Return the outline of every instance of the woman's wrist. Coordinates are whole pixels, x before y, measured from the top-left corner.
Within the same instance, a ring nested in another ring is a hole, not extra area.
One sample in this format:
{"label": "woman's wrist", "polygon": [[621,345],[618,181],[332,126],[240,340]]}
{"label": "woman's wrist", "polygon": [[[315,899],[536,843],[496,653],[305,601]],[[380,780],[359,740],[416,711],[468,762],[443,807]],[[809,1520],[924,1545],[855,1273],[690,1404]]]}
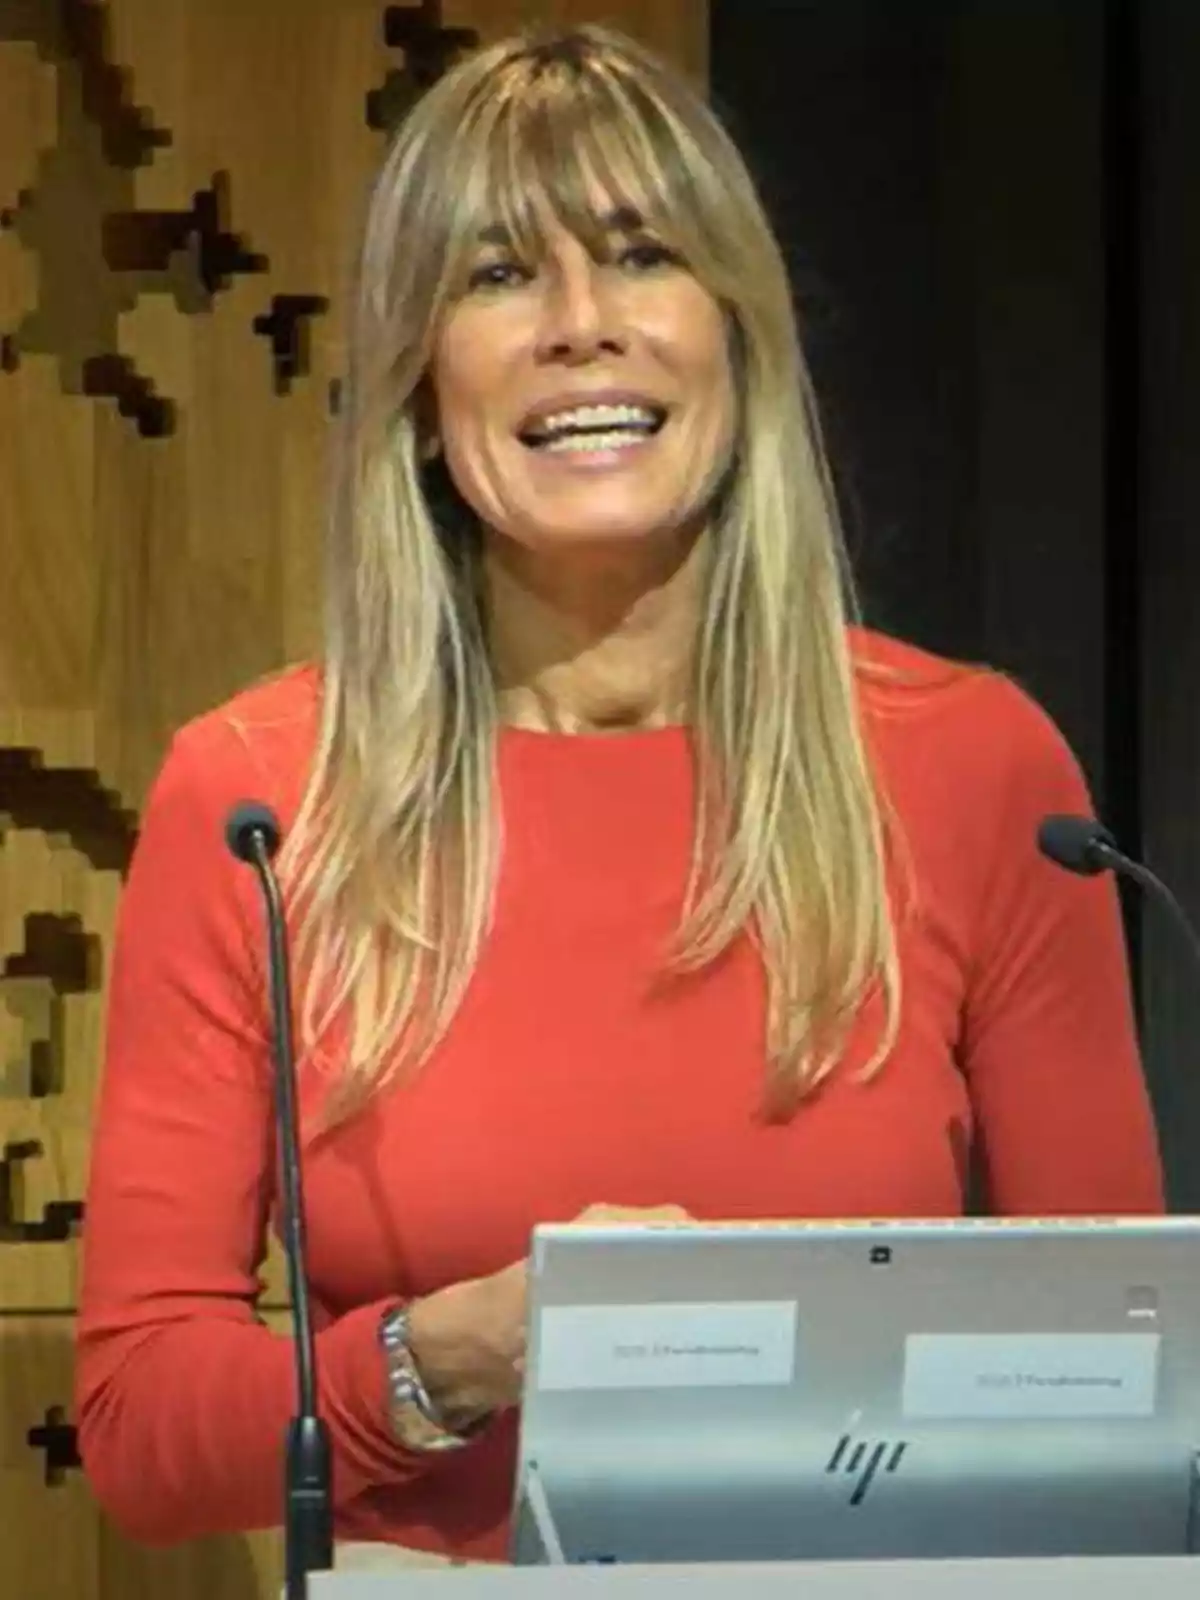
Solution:
{"label": "woman's wrist", "polygon": [[398,1301],[384,1312],[379,1325],[379,1337],[385,1370],[385,1390],[389,1424],[394,1437],[406,1448],[419,1453],[438,1453],[461,1448],[477,1429],[471,1424],[476,1420],[460,1414],[457,1408],[440,1406],[429,1392],[412,1348],[409,1320],[409,1306]]}
{"label": "woman's wrist", "polygon": [[456,1285],[410,1302],[407,1307],[407,1334],[412,1360],[435,1413],[447,1427],[459,1432],[476,1428],[495,1409],[481,1373],[478,1340],[473,1336],[471,1310],[472,1284]]}

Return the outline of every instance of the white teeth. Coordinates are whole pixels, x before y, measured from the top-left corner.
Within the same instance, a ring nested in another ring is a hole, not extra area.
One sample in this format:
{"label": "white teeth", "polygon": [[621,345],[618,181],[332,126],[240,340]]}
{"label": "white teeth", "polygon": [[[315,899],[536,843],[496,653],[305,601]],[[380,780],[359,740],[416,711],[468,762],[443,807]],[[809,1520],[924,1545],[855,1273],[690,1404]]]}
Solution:
{"label": "white teeth", "polygon": [[542,448],[547,453],[590,453],[639,447],[646,442],[647,435],[625,431],[601,432],[594,431],[584,434],[568,434],[556,439],[549,440]]}
{"label": "white teeth", "polygon": [[635,405],[584,405],[576,408],[555,413],[538,420],[538,431],[547,434],[552,434],[566,428],[612,428],[633,425],[652,426],[658,414],[652,407]]}

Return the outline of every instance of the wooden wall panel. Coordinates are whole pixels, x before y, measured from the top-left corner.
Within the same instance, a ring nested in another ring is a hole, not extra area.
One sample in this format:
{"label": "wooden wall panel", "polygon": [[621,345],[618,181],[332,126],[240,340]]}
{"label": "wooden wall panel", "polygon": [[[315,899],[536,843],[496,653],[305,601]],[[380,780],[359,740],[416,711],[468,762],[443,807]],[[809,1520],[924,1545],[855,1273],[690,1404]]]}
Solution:
{"label": "wooden wall panel", "polygon": [[79,1475],[72,1467],[73,1447],[61,1399],[70,1384],[72,1323],[68,1317],[0,1317],[0,1503],[3,1507],[3,1536],[0,1540],[0,1595],[41,1600],[100,1600],[99,1515]]}
{"label": "wooden wall panel", "polygon": [[[278,1537],[219,1540],[170,1552],[133,1550],[95,1510],[73,1459],[70,1364],[79,1214],[101,1051],[106,955],[141,803],[174,727],[244,683],[314,648],[329,392],[342,367],[339,311],[356,221],[381,144],[379,109],[440,55],[447,28],[493,38],[529,21],[610,20],[704,73],[707,31],[704,0],[414,0],[395,6],[361,0],[0,0],[0,1506],[0,1594],[31,1600],[133,1600],[144,1594],[248,1600],[279,1593]],[[269,1263],[263,1313],[277,1321],[287,1297],[278,1256]]]}

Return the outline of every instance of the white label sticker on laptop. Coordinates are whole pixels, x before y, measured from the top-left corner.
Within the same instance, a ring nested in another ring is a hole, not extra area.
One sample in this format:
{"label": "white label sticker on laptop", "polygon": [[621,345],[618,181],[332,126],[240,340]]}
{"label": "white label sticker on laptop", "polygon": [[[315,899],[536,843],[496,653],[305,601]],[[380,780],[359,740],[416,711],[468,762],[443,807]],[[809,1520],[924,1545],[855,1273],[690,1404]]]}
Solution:
{"label": "white label sticker on laptop", "polygon": [[791,1383],[795,1365],[797,1310],[795,1301],[704,1304],[684,1303],[547,1307],[540,1313],[535,1382],[539,1391],[701,1387],[779,1386]]}
{"label": "white label sticker on laptop", "polygon": [[907,1337],[902,1406],[907,1418],[951,1420],[996,1419],[1094,1419],[1152,1417],[1156,1409],[1160,1339],[1156,1333],[1062,1334],[1017,1333],[1013,1334],[920,1334]]}

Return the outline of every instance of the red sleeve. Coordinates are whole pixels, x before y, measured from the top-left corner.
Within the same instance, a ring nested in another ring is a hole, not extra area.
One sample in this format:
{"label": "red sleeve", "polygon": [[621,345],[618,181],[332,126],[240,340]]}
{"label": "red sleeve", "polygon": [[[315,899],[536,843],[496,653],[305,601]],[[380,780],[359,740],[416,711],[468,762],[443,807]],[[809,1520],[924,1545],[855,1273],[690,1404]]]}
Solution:
{"label": "red sleeve", "polygon": [[994,779],[990,800],[979,808],[990,837],[978,847],[987,862],[966,1014],[963,1057],[978,1125],[990,1211],[1015,1215],[1158,1213],[1165,1206],[1157,1139],[1138,1048],[1117,890],[1111,876],[1080,878],[1044,860],[1036,845],[1039,822],[1050,812],[1094,815],[1082,771],[1058,730],[1042,710],[1006,680],[995,679],[994,718],[975,727],[991,743]]}
{"label": "red sleeve", "polygon": [[[152,792],[119,915],[110,988],[106,1051],[86,1200],[76,1388],[80,1448],[88,1477],[103,1506],[129,1535],[152,1544],[281,1524],[283,1511],[283,1440],[296,1401],[292,1344],[257,1321],[255,1308],[272,1194],[273,1145],[261,906],[253,878],[228,855],[223,842],[223,794],[231,750],[208,725],[206,739],[193,727],[177,739]],[[340,1508],[374,1485],[405,1480],[427,1469],[427,1459],[402,1453],[387,1430],[376,1326],[383,1307],[365,1305],[318,1334],[321,1402],[334,1445],[334,1500]]]}

